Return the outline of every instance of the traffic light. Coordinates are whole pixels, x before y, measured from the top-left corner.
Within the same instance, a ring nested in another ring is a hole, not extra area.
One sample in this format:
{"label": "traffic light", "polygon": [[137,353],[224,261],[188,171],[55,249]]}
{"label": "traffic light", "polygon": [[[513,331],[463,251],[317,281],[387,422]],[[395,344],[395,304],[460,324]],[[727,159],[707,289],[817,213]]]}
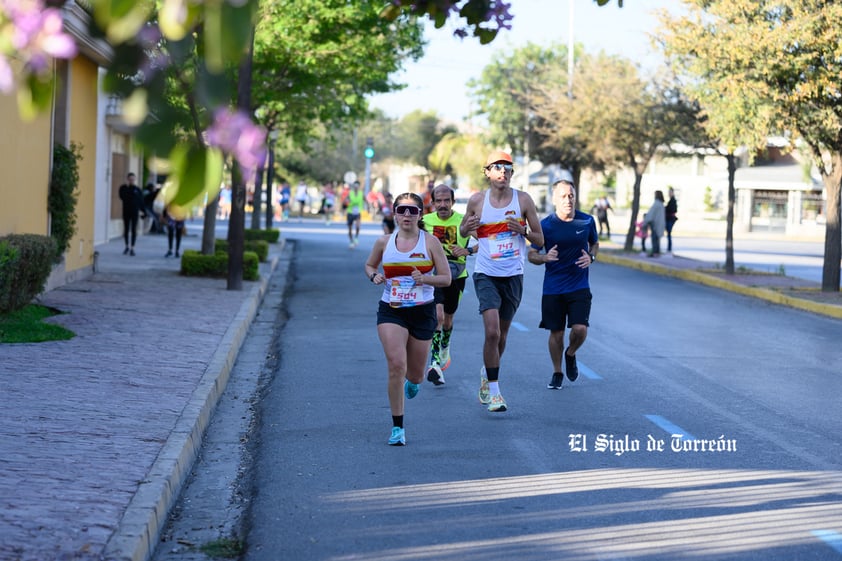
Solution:
{"label": "traffic light", "polygon": [[375,152],[373,142],[373,138],[369,137],[366,142],[366,146],[364,150],[364,154],[365,158],[370,159],[374,158]]}

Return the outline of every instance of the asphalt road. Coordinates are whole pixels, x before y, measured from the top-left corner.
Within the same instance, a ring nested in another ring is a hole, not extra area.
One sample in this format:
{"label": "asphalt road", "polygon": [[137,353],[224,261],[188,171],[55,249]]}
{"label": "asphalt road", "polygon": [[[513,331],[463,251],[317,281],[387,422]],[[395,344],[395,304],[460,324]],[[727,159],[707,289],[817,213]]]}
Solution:
{"label": "asphalt road", "polygon": [[255,440],[254,490],[245,535],[247,561],[310,560],[605,560],[825,560],[842,559],[842,438],[840,434],[840,322],[689,283],[599,263],[591,270],[594,301],[589,338],[579,354],[581,377],[558,392],[545,389],[551,373],[544,331],[538,329],[542,269],[528,264],[524,296],[501,365],[501,390],[511,409],[504,414],[490,414],[477,400],[482,338],[481,322],[470,280],[456,319],[451,367],[441,388],[425,383],[406,411],[407,447],[386,446],[391,423],[386,392],[385,360],[376,334],[375,311],[380,289],[368,283],[361,269],[377,231],[367,226],[358,249],[349,249],[342,225],[286,224],[285,237],[295,242],[294,277],[286,304],[288,320],[281,333],[277,368],[263,391]]}

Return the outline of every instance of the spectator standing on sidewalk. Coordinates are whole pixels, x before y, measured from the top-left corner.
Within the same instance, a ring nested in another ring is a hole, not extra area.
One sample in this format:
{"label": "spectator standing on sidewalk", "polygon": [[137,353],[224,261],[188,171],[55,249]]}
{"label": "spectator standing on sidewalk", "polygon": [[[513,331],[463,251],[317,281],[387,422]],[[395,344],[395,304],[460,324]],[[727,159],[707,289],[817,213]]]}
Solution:
{"label": "spectator standing on sidewalk", "polygon": [[[556,211],[542,220],[541,225],[544,238],[543,247],[533,243],[529,250],[528,259],[531,263],[545,266],[541,306],[542,316],[539,327],[550,331],[548,345],[553,373],[547,389],[561,389],[564,377],[561,363],[563,355],[567,377],[572,383],[578,376],[576,353],[587,337],[592,297],[589,285],[589,268],[596,258],[599,247],[597,230],[593,217],[576,209],[576,191],[571,174],[562,174],[562,178],[553,185],[552,200]],[[569,343],[565,350],[565,327],[570,328]]]}
{"label": "spectator standing on sidewalk", "polygon": [[671,254],[672,252],[672,230],[674,225],[677,220],[677,202],[673,188],[669,186],[668,193],[669,199],[665,208],[665,218],[666,220],[665,227],[667,239],[667,252]]}
{"label": "spectator standing on sidewalk", "polygon": [[404,412],[405,400],[415,398],[423,379],[426,362],[436,325],[434,289],[450,285],[451,278],[446,256],[439,241],[432,235],[423,230],[423,200],[415,193],[404,193],[395,199],[396,232],[378,237],[363,269],[369,281],[376,285],[384,284],[377,311],[377,330],[386,358],[388,370],[388,393],[393,425],[388,444],[395,446],[405,446]]}
{"label": "spectator standing on sidewalk", "polygon": [[505,349],[508,332],[521,300],[523,285],[523,263],[526,256],[526,241],[543,246],[543,234],[534,201],[528,193],[514,189],[509,185],[513,174],[513,162],[510,154],[495,150],[488,156],[483,171],[489,183],[489,188],[470,197],[460,229],[461,236],[466,236],[475,231],[479,243],[473,278],[474,285],[484,326],[483,363],[479,393],[480,402],[488,405],[489,412],[505,412],[508,406],[500,393],[498,384],[501,358]]}
{"label": "spectator standing on sidewalk", "polygon": [[[127,174],[127,182],[120,186],[118,191],[119,197],[122,202],[122,214],[124,230],[123,235],[125,246],[123,254],[135,255],[134,249],[136,244],[138,220],[139,213],[144,209],[143,193],[136,183],[136,175],[131,172]],[[142,218],[146,218],[146,213],[144,210]]]}
{"label": "spectator standing on sidewalk", "polygon": [[599,224],[599,230],[598,234],[601,239],[603,236],[603,228],[605,231],[605,236],[610,239],[610,226],[608,218],[608,211],[613,210],[606,195],[603,195],[598,198],[593,207],[591,212],[595,213]]}
{"label": "spectator standing on sidewalk", "polygon": [[664,234],[665,228],[665,212],[663,192],[656,189],[653,203],[649,210],[645,213],[643,221],[644,227],[648,227],[651,236],[652,252],[648,255],[651,257],[659,257],[661,252],[660,247],[660,241]]}
{"label": "spectator standing on sidewalk", "polygon": [[435,289],[437,324],[432,343],[427,379],[435,385],[441,385],[445,383],[443,372],[450,364],[450,346],[455,314],[462,296],[467,278],[466,257],[473,254],[473,249],[468,248],[469,237],[461,235],[459,227],[464,216],[452,210],[455,198],[453,189],[445,184],[440,184],[433,188],[432,198],[435,211],[424,216],[424,228],[438,239],[444,249],[451,272],[451,282],[449,286]]}

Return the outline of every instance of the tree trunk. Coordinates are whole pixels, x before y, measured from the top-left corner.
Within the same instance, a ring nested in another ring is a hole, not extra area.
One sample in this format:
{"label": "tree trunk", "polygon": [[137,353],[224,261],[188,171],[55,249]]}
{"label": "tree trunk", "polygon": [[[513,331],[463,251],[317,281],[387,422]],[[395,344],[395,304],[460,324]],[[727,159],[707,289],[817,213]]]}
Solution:
{"label": "tree trunk", "polygon": [[266,206],[265,229],[270,230],[273,225],[273,217],[274,213],[273,202],[274,157],[274,141],[270,137],[269,146],[268,161],[266,173]]}
{"label": "tree trunk", "polygon": [[[243,285],[243,254],[244,250],[245,198],[246,190],[239,163],[235,161],[232,167],[232,204],[228,235],[228,267],[227,290],[241,290]],[[237,107],[251,116],[251,92],[254,28],[251,29],[251,38],[248,53],[244,56],[239,69]]]}
{"label": "tree trunk", "polygon": [[840,221],[840,183],[842,179],[842,153],[836,151],[832,156],[832,173],[822,177],[827,199],[826,204],[826,222],[824,256],[822,279],[822,292],[838,292],[840,288],[840,259],[842,259],[842,221]]}
{"label": "tree trunk", "polygon": [[624,247],[624,251],[633,251],[634,242],[636,229],[636,225],[640,208],[640,194],[643,174],[638,171],[637,166],[633,166],[635,177],[633,189],[633,195],[629,226],[627,233]]}
{"label": "tree trunk", "polygon": [[252,206],[253,206],[252,212],[251,229],[260,229],[261,208],[264,167],[263,162],[258,167],[255,179],[254,193]]}
{"label": "tree trunk", "polygon": [[206,207],[203,225],[201,253],[204,255],[213,255],[215,251],[215,224],[219,201],[219,193]]}
{"label": "tree trunk", "polygon": [[730,153],[726,156],[728,169],[728,205],[726,222],[725,259],[725,273],[732,276],[735,272],[733,240],[734,211],[736,195],[734,182],[737,163],[736,156],[732,153]]}

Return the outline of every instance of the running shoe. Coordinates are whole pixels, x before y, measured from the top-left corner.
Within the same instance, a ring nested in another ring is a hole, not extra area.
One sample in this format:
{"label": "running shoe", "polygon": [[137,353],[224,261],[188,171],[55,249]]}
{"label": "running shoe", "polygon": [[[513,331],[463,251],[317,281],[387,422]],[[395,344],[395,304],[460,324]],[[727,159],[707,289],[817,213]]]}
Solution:
{"label": "running shoe", "polygon": [[567,378],[572,382],[578,378],[578,371],[577,362],[575,356],[570,357],[565,349],[564,354]]}
{"label": "running shoe", "polygon": [[439,364],[442,364],[441,369],[444,370],[448,368],[451,362],[449,346],[445,347],[441,347],[439,353]]}
{"label": "running shoe", "polygon": [[503,412],[507,411],[507,407],[506,403],[501,394],[497,394],[491,397],[488,407],[488,412]]}
{"label": "running shoe", "polygon": [[441,369],[438,365],[434,363],[430,367],[427,372],[427,380],[431,382],[437,386],[444,385],[445,383],[444,377]]}
{"label": "running shoe", "polygon": [[389,439],[388,444],[392,446],[403,446],[406,444],[405,435],[405,429],[401,427],[393,427],[390,438]]}
{"label": "running shoe", "polygon": [[562,388],[564,376],[560,371],[553,373],[551,381],[548,383],[547,388],[553,390],[558,390]]}
{"label": "running shoe", "polygon": [[491,401],[491,397],[486,374],[485,367],[482,367],[481,372],[481,383],[480,388],[478,393],[480,404],[489,404]]}
{"label": "running shoe", "polygon": [[407,399],[411,399],[415,397],[418,393],[419,389],[419,384],[412,383],[406,379],[404,388],[405,390],[405,395]]}

